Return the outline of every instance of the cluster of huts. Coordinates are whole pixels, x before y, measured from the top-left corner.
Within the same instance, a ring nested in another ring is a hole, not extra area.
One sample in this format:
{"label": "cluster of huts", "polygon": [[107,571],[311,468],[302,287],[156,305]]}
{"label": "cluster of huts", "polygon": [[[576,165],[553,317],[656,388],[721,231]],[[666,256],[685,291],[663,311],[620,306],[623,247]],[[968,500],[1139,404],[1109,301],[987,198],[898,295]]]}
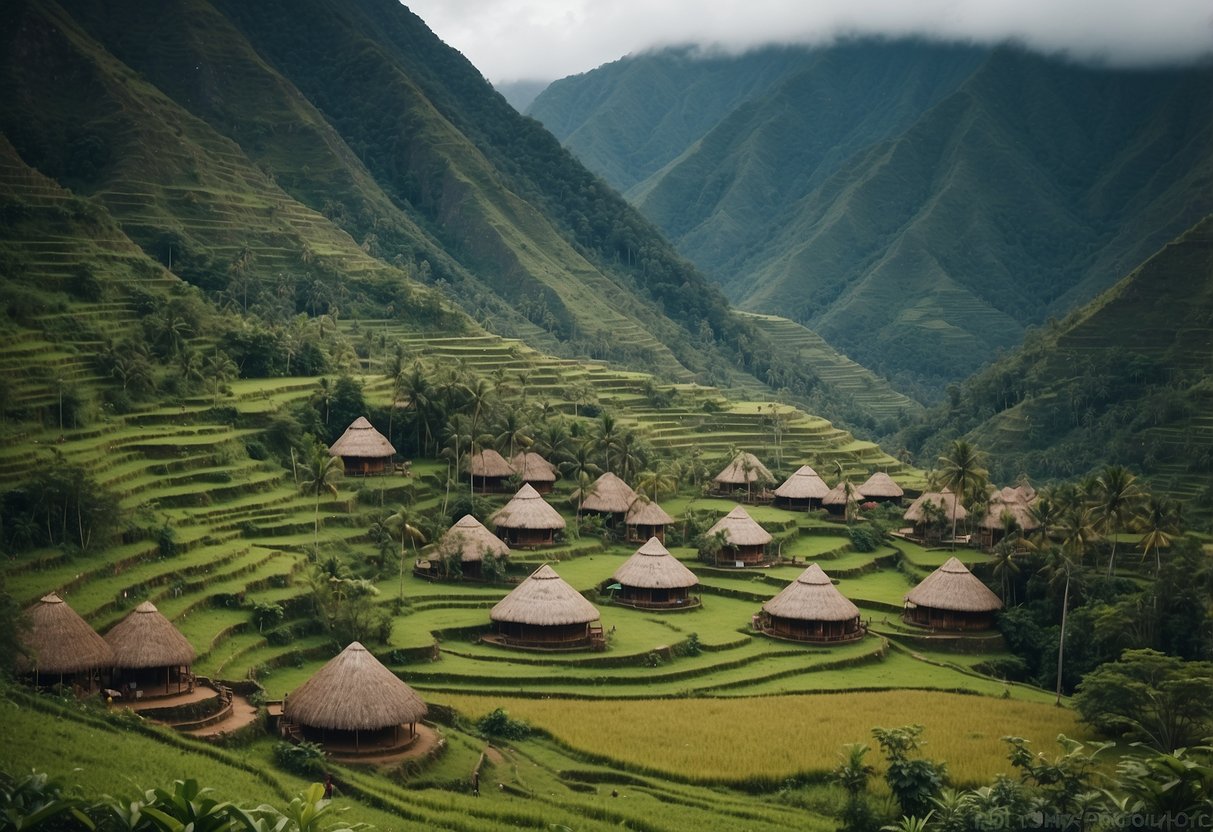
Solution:
{"label": "cluster of huts", "polygon": [[[1039,529],[1039,525],[1031,510],[1038,496],[1030,484],[1024,483],[1017,486],[993,490],[987,497],[985,510],[976,522],[980,548],[988,549],[997,544],[1010,527],[1027,534]],[[912,525],[901,531],[907,536],[922,540],[929,540],[956,525],[958,537],[963,540],[971,539],[970,512],[956,494],[946,488],[939,491],[926,491],[913,501],[904,514],[904,519]]]}

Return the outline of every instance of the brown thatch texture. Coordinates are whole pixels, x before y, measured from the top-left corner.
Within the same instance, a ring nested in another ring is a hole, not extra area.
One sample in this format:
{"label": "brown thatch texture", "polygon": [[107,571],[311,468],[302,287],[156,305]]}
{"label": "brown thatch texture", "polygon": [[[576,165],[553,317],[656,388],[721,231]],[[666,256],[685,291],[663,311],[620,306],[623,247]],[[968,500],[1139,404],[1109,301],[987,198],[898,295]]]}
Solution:
{"label": "brown thatch texture", "polygon": [[886,498],[893,499],[902,497],[904,493],[903,489],[885,472],[876,472],[871,475],[857,490],[862,497],[869,498]]}
{"label": "brown thatch texture", "polygon": [[774,478],[770,471],[753,454],[746,452],[741,452],[714,478],[717,483],[736,485],[759,482],[774,483]]}
{"label": "brown thatch texture", "polygon": [[638,496],[632,503],[627,512],[625,519],[626,525],[641,525],[652,526],[673,524],[674,520],[661,506],[643,496]]}
{"label": "brown thatch texture", "polygon": [[683,564],[671,555],[656,537],[652,537],[629,558],[613,575],[613,579],[622,585],[650,589],[688,588],[698,585],[698,577]]}
{"label": "brown thatch texture", "polygon": [[124,669],[133,669],[185,665],[192,665],[196,655],[195,650],[189,642],[151,602],[143,602],[104,636],[114,653],[114,667]]}
{"label": "brown thatch texture", "polygon": [[420,720],[426,715],[428,708],[415,691],[391,672],[358,642],[353,642],[288,696],[284,703],[284,715],[297,723],[318,728],[347,731],[380,729]]}
{"label": "brown thatch texture", "polygon": [[492,517],[492,522],[496,527],[520,529],[562,529],[566,527],[566,521],[554,508],[544,501],[541,495],[529,484],[524,484],[510,501]]}
{"label": "brown thatch texture", "polygon": [[931,502],[943,510],[945,518],[951,522],[953,509],[955,507],[955,518],[959,521],[967,518],[968,512],[951,491],[945,488],[942,492],[925,492],[912,503],[903,515],[904,519],[916,524],[924,521],[924,506]]}
{"label": "brown thatch texture", "polygon": [[957,558],[952,557],[940,567],[929,575],[905,596],[905,601],[916,606],[963,612],[987,612],[1001,609],[1003,605],[1000,599],[965,567]]}
{"label": "brown thatch texture", "polygon": [[496,557],[506,557],[511,553],[507,544],[490,531],[473,516],[469,514],[464,516],[447,530],[438,542],[437,550],[445,555],[458,554],[463,562],[483,561],[485,554]]}
{"label": "brown thatch texture", "polygon": [[24,612],[30,627],[20,633],[22,644],[30,654],[28,658],[18,656],[18,667],[23,671],[36,671],[43,674],[72,674],[113,665],[113,653],[108,643],[97,633],[66,603],[52,592],[41,598],[39,602]]}
{"label": "brown thatch texture", "polygon": [[1030,492],[1034,497],[1035,491],[1026,492],[1014,487],[1005,487],[990,496],[985,515],[979,523],[979,528],[999,530],[1003,528],[1002,516],[1006,512],[1013,517],[1018,527],[1027,532],[1039,528],[1039,524],[1033,516],[1031,510],[1032,499],[1025,496]]}
{"label": "brown thatch texture", "polygon": [[[830,489],[822,499],[822,506],[846,506],[847,500],[846,487],[849,481],[843,480]],[[859,495],[856,489],[852,489],[853,499],[858,499]]]}
{"label": "brown thatch texture", "polygon": [[471,476],[478,478],[490,477],[495,478],[507,478],[514,475],[515,471],[505,459],[494,449],[485,449],[471,457],[469,464],[469,469]]}
{"label": "brown thatch texture", "polygon": [[830,488],[812,467],[804,464],[774,491],[775,496],[787,499],[822,499],[829,493]]}
{"label": "brown thatch texture", "polygon": [[762,607],[769,614],[784,618],[808,621],[847,621],[859,617],[859,609],[851,602],[845,598],[818,564],[814,563]]}
{"label": "brown thatch texture", "polygon": [[622,513],[626,512],[637,496],[634,490],[621,479],[611,472],[606,472],[595,481],[582,501],[581,510],[588,511],[610,513]]}
{"label": "brown thatch texture", "polygon": [[557,478],[556,468],[541,455],[534,452],[519,452],[510,461],[512,469],[526,482],[555,482]]}
{"label": "brown thatch texture", "polygon": [[491,609],[490,618],[494,621],[543,626],[552,626],[589,623],[599,619],[599,611],[561,577],[546,563],[538,569]]}
{"label": "brown thatch texture", "polygon": [[366,417],[359,416],[330,447],[329,452],[331,456],[366,458],[386,458],[392,456],[397,452],[388,439],[375,429]]}
{"label": "brown thatch texture", "polygon": [[710,536],[722,531],[727,543],[737,546],[747,546],[764,545],[772,541],[772,536],[755,521],[749,515],[742,506],[737,506],[728,514],[715,523],[706,533]]}

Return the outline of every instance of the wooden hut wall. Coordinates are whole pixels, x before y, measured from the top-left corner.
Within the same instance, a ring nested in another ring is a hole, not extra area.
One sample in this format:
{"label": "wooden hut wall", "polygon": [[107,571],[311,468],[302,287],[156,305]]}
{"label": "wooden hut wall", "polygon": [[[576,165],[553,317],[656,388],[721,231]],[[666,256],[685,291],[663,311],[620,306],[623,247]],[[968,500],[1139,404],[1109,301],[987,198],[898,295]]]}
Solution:
{"label": "wooden hut wall", "polygon": [[922,606],[907,606],[902,617],[909,623],[933,629],[956,630],[990,630],[995,624],[995,613],[990,611],[968,612],[948,610]]}
{"label": "wooden hut wall", "polygon": [[739,546],[727,545],[722,548],[717,556],[717,565],[732,565],[738,562],[748,565],[764,563],[766,559],[766,545],[751,545]]}
{"label": "wooden hut wall", "polygon": [[523,646],[554,647],[575,646],[590,643],[590,628],[588,623],[579,623],[563,625],[534,625],[515,622],[499,622],[494,622],[495,631],[507,642]]}
{"label": "wooden hut wall", "polygon": [[846,641],[860,638],[865,632],[858,617],[843,621],[816,621],[786,618],[772,615],[768,617],[766,624],[770,632],[777,636],[805,641],[822,642]]}
{"label": "wooden hut wall", "polygon": [[510,547],[523,547],[553,545],[555,541],[555,531],[550,529],[499,528],[498,534]]}
{"label": "wooden hut wall", "polygon": [[387,473],[389,460],[384,458],[350,457],[341,457],[345,474],[353,476],[367,476]]}
{"label": "wooden hut wall", "polygon": [[633,604],[637,606],[670,607],[684,606],[690,597],[690,588],[686,587],[668,588],[645,588],[622,585],[620,590],[616,594],[616,599],[626,604]]}
{"label": "wooden hut wall", "polygon": [[660,542],[664,543],[665,537],[665,525],[643,525],[629,524],[627,527],[627,541],[644,543],[652,537],[656,537]]}

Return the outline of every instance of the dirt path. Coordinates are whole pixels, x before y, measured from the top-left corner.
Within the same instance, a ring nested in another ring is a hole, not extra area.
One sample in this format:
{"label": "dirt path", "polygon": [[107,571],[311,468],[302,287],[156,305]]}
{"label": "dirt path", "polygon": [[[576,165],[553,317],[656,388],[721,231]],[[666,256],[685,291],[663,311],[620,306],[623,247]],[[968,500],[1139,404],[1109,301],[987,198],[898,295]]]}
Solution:
{"label": "dirt path", "polygon": [[183,732],[189,735],[202,738],[212,738],[217,736],[231,733],[248,725],[256,720],[258,711],[247,699],[239,694],[233,694],[232,709],[229,715],[220,722],[190,731]]}

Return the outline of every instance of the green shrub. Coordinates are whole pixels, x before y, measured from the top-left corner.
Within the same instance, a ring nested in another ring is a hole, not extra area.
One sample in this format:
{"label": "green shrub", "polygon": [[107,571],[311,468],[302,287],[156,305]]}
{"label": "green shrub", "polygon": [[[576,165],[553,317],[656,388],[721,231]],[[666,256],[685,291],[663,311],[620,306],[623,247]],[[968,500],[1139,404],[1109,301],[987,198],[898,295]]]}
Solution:
{"label": "green shrub", "polygon": [[297,744],[281,741],[275,744],[273,752],[274,760],[277,765],[287,771],[305,777],[320,775],[326,771],[326,759],[324,749],[317,743],[304,741]]}
{"label": "green shrub", "polygon": [[500,739],[513,740],[525,739],[530,733],[530,726],[523,721],[511,719],[503,708],[497,708],[483,716],[477,723],[477,727],[481,734],[487,737]]}
{"label": "green shrub", "polygon": [[848,528],[848,533],[853,547],[860,552],[872,552],[879,548],[885,541],[885,531],[879,524],[872,522],[855,524]]}

